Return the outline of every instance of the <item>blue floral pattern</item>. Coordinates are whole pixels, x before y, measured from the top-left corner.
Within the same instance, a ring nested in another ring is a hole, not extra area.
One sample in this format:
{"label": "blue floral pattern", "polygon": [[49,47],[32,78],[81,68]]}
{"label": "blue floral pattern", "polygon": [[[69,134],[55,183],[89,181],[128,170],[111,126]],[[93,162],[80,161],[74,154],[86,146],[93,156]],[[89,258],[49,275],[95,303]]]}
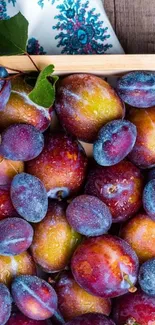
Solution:
{"label": "blue floral pattern", "polygon": [[46,53],[43,48],[44,47],[40,46],[38,39],[37,41],[34,37],[30,39],[29,40],[27,46],[27,51],[30,55],[34,54],[37,55],[41,55],[46,54]]}
{"label": "blue floral pattern", "polygon": [[[8,18],[10,18],[7,14],[7,4],[5,0],[0,0],[0,20],[10,19]],[[12,3],[12,4],[15,8],[16,1],[17,0],[8,0],[8,3]]]}
{"label": "blue floral pattern", "polygon": [[[42,9],[44,6],[44,1],[46,0],[39,0],[38,3],[38,4]],[[58,0],[47,0],[51,2],[51,4],[53,4],[57,1],[60,1]]]}
{"label": "blue floral pattern", "polygon": [[89,1],[81,0],[77,1],[73,0],[64,0],[62,4],[58,5],[57,8],[61,13],[54,18],[58,20],[58,23],[52,28],[61,32],[54,38],[59,41],[56,47],[62,47],[61,54],[103,54],[110,48],[112,48],[112,44],[108,43],[108,39],[110,38],[107,27],[103,27],[104,22],[100,20],[100,13],[96,13],[96,8],[88,9],[89,5]]}
{"label": "blue floral pattern", "polygon": [[7,14],[7,6],[5,1],[4,0],[0,0],[0,20],[8,19],[9,17]]}
{"label": "blue floral pattern", "polygon": [[44,6],[44,0],[39,0],[38,3],[38,4],[42,9]]}
{"label": "blue floral pattern", "polygon": [[14,8],[15,7],[16,1],[17,0],[8,0],[8,2],[13,4]]}

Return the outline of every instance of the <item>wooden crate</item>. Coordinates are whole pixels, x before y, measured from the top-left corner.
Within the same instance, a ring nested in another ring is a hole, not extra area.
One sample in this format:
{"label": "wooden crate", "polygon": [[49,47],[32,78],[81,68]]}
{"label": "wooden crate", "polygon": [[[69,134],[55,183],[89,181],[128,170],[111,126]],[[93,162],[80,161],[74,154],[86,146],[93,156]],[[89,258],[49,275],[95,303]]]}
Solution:
{"label": "wooden crate", "polygon": [[[148,70],[155,71],[155,55],[75,55],[77,56],[69,55],[59,55],[55,56],[49,55],[33,56],[33,59],[39,68],[40,70],[50,64],[54,64],[55,68],[55,74],[62,75],[73,73],[92,73],[101,76],[118,76],[124,73],[135,70]],[[24,71],[34,71],[35,67],[27,56],[2,56],[0,59],[0,65],[7,67]],[[85,143],[81,142],[88,156],[92,156],[92,144]],[[53,127],[58,123],[54,118]],[[7,70],[11,73],[12,71]]]}
{"label": "wooden crate", "polygon": [[[39,68],[42,69],[46,66],[50,64],[55,64],[55,73],[61,75],[63,74],[85,72],[83,73],[93,73],[97,75],[106,75],[104,76],[113,75],[118,75],[129,71],[138,70],[150,70],[155,71],[155,55],[74,55],[59,55],[55,56],[49,55],[41,56],[33,56],[33,59]],[[0,59],[0,65],[24,71],[34,71],[35,69],[33,65],[27,56],[11,56],[7,57],[3,55]]]}

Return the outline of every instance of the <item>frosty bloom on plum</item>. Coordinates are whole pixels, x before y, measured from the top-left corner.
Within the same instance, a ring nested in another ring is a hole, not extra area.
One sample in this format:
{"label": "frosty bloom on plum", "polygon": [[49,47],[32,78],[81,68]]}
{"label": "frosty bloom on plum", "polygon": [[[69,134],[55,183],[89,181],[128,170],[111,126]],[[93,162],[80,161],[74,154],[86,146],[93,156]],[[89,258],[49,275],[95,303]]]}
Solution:
{"label": "frosty bloom on plum", "polygon": [[89,9],[89,1],[83,2],[83,0],[80,0],[76,2],[72,0],[66,0],[61,4],[56,7],[61,11],[55,18],[59,22],[52,28],[60,32],[55,38],[58,42],[57,47],[62,47],[61,54],[101,54],[105,53],[108,49],[112,47],[112,44],[108,43],[110,36],[108,33],[108,28],[103,26],[104,22],[99,19],[101,13],[96,13],[96,8]]}

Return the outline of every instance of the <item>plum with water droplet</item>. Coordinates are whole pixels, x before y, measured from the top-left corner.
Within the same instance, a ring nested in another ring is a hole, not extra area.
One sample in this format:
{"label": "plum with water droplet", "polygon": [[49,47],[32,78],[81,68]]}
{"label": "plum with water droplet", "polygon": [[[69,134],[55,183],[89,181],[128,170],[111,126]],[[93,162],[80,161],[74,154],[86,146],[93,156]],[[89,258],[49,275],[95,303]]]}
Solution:
{"label": "plum with water droplet", "polygon": [[30,175],[26,173],[21,173],[17,175],[16,175],[13,180],[11,184],[11,198],[13,205],[20,216],[21,216],[28,221],[36,223],[42,221],[45,216],[47,212],[48,206],[48,200],[47,193],[43,184],[37,177]]}
{"label": "plum with water droplet", "polygon": [[42,132],[44,132],[49,126],[51,121],[51,117],[46,109],[42,107],[37,105],[29,99],[28,95],[32,90],[33,88],[25,82],[23,78],[20,77],[13,80],[12,81],[12,88],[10,97],[4,110],[0,112],[0,129],[3,130],[10,126],[10,125],[18,123],[24,123],[33,125],[35,127]]}
{"label": "plum with water droplet", "polygon": [[81,240],[81,235],[74,231],[71,227],[67,221],[65,211],[66,208],[64,202],[58,202],[53,200],[50,204],[48,210],[46,217],[39,223],[35,225],[34,232],[34,237],[33,242],[31,247],[32,255],[36,263],[40,266],[47,272],[54,272],[62,270],[67,266],[70,261],[71,257],[77,246]]}
{"label": "plum with water droplet", "polygon": [[112,216],[110,211],[108,207],[100,200],[97,197],[89,195],[81,195],[77,197],[68,205],[66,212],[66,216],[68,221],[72,228],[83,235],[90,237],[91,236],[98,236],[107,233],[111,226],[112,222]]}
{"label": "plum with water droplet", "polygon": [[136,254],[129,244],[120,238],[109,235],[101,235],[103,236],[89,238],[84,241],[79,245],[74,254],[71,261],[71,267],[73,275],[78,284],[89,293],[95,295],[99,297],[109,298],[113,298],[124,294],[130,291],[135,293],[136,289],[134,286],[137,280],[139,263],[138,258]]}
{"label": "plum with water droplet", "polygon": [[146,108],[151,107],[155,105],[155,74],[154,72],[146,71],[134,71],[128,73],[124,75],[118,80],[117,85],[117,92],[121,99],[126,103],[132,106],[140,108]]}
{"label": "plum with water droplet", "polygon": [[113,222],[123,222],[127,220],[139,210],[142,205],[143,183],[143,177],[139,169],[130,162],[125,160],[115,165],[107,167],[97,166],[93,167],[90,171],[88,177],[85,188],[85,193],[91,195],[97,196],[101,200],[108,206],[111,212],[113,218]]}
{"label": "plum with water droplet", "polygon": [[56,198],[61,199],[73,195],[77,194],[83,185],[86,176],[87,166],[87,158],[83,148],[80,143],[69,136],[62,133],[57,133],[48,136],[45,140],[45,145],[43,150],[41,154],[36,158],[26,163],[26,168],[27,172],[39,178],[43,183],[47,191],[50,198]]}
{"label": "plum with water droplet", "polygon": [[146,261],[151,258],[155,257],[155,221],[151,219],[148,215],[144,214],[136,214],[132,219],[127,221],[121,228],[120,237],[122,237],[125,241],[129,243],[136,253],[138,257],[140,262],[142,263]]}
{"label": "plum with water droplet", "polygon": [[136,109],[134,108],[130,109],[128,116],[129,121],[133,123],[136,126],[137,130],[137,139],[132,151],[129,154],[129,159],[136,165],[143,169],[150,168],[152,168],[155,164],[155,140],[154,142],[155,136],[155,107],[150,107],[152,108],[140,109]]}
{"label": "plum with water droplet", "polygon": [[0,276],[0,283],[3,283],[7,285],[8,286],[10,286],[11,282],[12,282],[13,278],[19,275],[35,275],[36,273],[36,266],[33,259],[30,254],[27,251],[15,256],[4,256],[0,255],[0,271],[1,269]]}
{"label": "plum with water droplet", "polygon": [[96,140],[93,145],[93,154],[94,158],[99,165],[104,166],[112,166],[120,162],[121,161],[130,153],[134,146],[136,141],[137,133],[136,126],[132,123],[126,120],[115,120],[108,123],[104,126],[103,126],[99,132]]}
{"label": "plum with water droplet", "polygon": [[1,140],[0,151],[3,156],[3,157],[16,161],[26,161],[31,160],[35,158],[40,154],[43,149],[44,145],[44,138],[42,133],[33,126],[32,125],[24,124],[14,124],[3,131],[1,135]]}
{"label": "plum with water droplet", "polygon": [[0,221],[0,255],[5,256],[11,256],[18,255],[24,252],[29,248],[32,243],[33,237],[33,229],[31,225],[26,221],[20,218],[7,218],[5,219]]}
{"label": "plum with water droplet", "polygon": [[83,141],[88,142],[93,142],[95,139],[99,130],[103,125],[112,120],[122,118],[124,115],[124,107],[122,102],[114,90],[107,82],[100,78],[96,76],[88,74],[73,74],[62,79],[57,88],[56,101],[54,106],[59,119],[64,128],[71,134]]}
{"label": "plum with water droplet", "polygon": [[10,293],[8,289],[4,284],[0,284],[0,323],[1,325],[5,325],[9,318],[11,313],[12,299]]}
{"label": "plum with water droplet", "polygon": [[115,325],[115,323],[113,321],[106,317],[100,314],[94,313],[90,313],[88,314],[87,314],[79,316],[72,320],[66,323],[66,325],[97,325]]}
{"label": "plum with water droplet", "polygon": [[68,271],[62,273],[59,277],[55,287],[58,297],[58,307],[61,313],[66,321],[73,319],[73,318],[81,315],[87,313],[100,313],[104,315],[109,316],[109,315],[111,311],[111,303],[110,299],[105,298],[101,298],[90,294],[81,287],[78,284],[74,279],[72,274]]}
{"label": "plum with water droplet", "polygon": [[117,325],[147,325],[151,324],[153,325],[155,321],[155,298],[147,295],[143,292],[140,290],[136,290],[138,291],[134,294],[129,293],[121,297],[118,297],[115,301],[113,308],[113,318],[116,324]]}
{"label": "plum with water droplet", "polygon": [[11,287],[11,291],[14,301],[21,312],[28,317],[37,320],[44,320],[52,317],[57,308],[57,296],[55,290],[45,281],[36,276],[24,275],[18,276],[13,280]]}
{"label": "plum with water droplet", "polygon": [[[4,111],[7,103],[8,103],[9,98],[11,93],[11,81],[6,79],[7,80],[0,79],[0,111]],[[0,78],[7,78],[9,75],[7,71],[4,67],[0,66]]]}

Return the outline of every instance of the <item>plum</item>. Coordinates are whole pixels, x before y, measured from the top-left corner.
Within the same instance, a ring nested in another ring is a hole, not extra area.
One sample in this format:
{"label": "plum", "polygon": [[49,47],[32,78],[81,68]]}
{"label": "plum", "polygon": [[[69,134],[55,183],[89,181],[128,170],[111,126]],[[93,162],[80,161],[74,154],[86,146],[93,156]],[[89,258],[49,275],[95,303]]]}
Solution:
{"label": "plum", "polygon": [[11,256],[18,255],[22,253],[28,249],[32,243],[33,237],[33,229],[31,225],[26,221],[20,218],[6,218],[5,220],[1,220],[0,223],[0,255],[7,256]]}
{"label": "plum", "polygon": [[115,325],[113,321],[106,317],[101,314],[95,313],[90,313],[86,314],[79,316],[72,320],[66,323],[66,325],[98,325]]}
{"label": "plum", "polygon": [[[6,110],[5,109],[6,105],[9,99],[11,92],[11,81],[6,79],[7,80],[4,80],[0,79],[0,111]],[[5,78],[9,76],[7,71],[4,67],[0,66],[0,78]]]}
{"label": "plum", "polygon": [[146,261],[151,258],[155,257],[155,221],[150,219],[147,215],[143,214],[139,214],[135,216],[125,224],[122,226],[121,230],[120,235],[123,239],[129,243],[136,253],[141,263]]}
{"label": "plum", "polygon": [[155,258],[153,258],[149,260],[142,264],[140,268],[138,277],[138,281],[142,290],[147,294],[151,296],[155,297]]}
{"label": "plum", "polygon": [[99,130],[103,125],[112,120],[122,118],[124,115],[124,107],[120,99],[117,95],[113,88],[106,82],[102,79],[93,75],[87,74],[73,74],[62,79],[57,88],[57,94],[55,104],[55,109],[60,121],[65,129],[71,134],[82,140],[86,142],[93,142],[95,139]]}
{"label": "plum", "polygon": [[28,252],[24,252],[24,253],[14,256],[0,256],[0,271],[1,269],[0,276],[0,282],[5,284],[8,286],[10,285],[14,277],[18,275],[35,275],[36,273],[36,267],[34,262],[31,256]]}
{"label": "plum", "polygon": [[155,321],[155,298],[147,295],[140,290],[138,290],[134,295],[130,293],[116,299],[113,309],[113,318],[116,323],[116,325],[125,325],[123,324],[130,325],[153,325]]}
{"label": "plum", "polygon": [[26,167],[27,172],[41,179],[48,193],[48,196],[52,198],[64,198],[70,195],[76,194],[80,189],[85,179],[87,167],[87,158],[84,151],[83,147],[78,142],[74,140],[70,137],[62,133],[56,133],[46,138],[45,142],[45,146],[42,152],[38,157],[31,161],[27,162]]}
{"label": "plum", "polygon": [[11,313],[11,309],[12,301],[10,293],[8,289],[4,284],[0,284],[0,324],[3,325],[7,323],[5,322],[7,322],[9,318]]}
{"label": "plum", "polygon": [[144,189],[143,196],[143,206],[148,216],[154,220],[155,222],[155,179],[154,179],[150,181],[149,181],[146,185]]}
{"label": "plum", "polygon": [[133,149],[128,156],[131,161],[136,165],[144,169],[153,167],[155,164],[155,109],[153,106],[152,108],[142,109],[142,110],[134,108],[130,110],[128,118],[137,128],[137,137],[136,142]]}
{"label": "plum", "polygon": [[8,217],[13,217],[17,216],[17,213],[13,206],[10,196],[10,186],[6,185],[0,185],[0,220],[5,218]]}
{"label": "plum", "polygon": [[0,154],[0,185],[10,185],[12,180],[15,175],[24,171],[24,163],[21,161],[15,161],[6,159],[2,156]]}
{"label": "plum", "polygon": [[7,128],[1,135],[1,139],[0,152],[3,157],[16,161],[26,161],[31,160],[35,158],[40,154],[43,149],[44,145],[44,138],[41,132],[34,127],[34,126],[26,124],[14,124]]}
{"label": "plum", "polygon": [[71,263],[71,267],[73,275],[78,284],[89,293],[100,297],[113,298],[126,293],[129,291],[133,292],[137,289],[134,286],[137,280],[138,266],[138,259],[136,254],[132,248],[123,240],[118,237],[116,237],[109,235],[102,235],[102,236],[90,238],[85,240],[76,250],[72,258]]}
{"label": "plum", "polygon": [[147,177],[148,181],[150,181],[154,179],[155,179],[155,168],[151,168],[153,169],[149,169],[148,172]]}
{"label": "plum", "polygon": [[108,123],[103,127],[101,129],[98,134],[98,136],[93,146],[93,152],[94,158],[99,165],[104,166],[111,166],[116,164],[123,160],[131,151],[135,145],[137,134],[136,126],[132,123],[126,120],[115,120]]}
{"label": "plum", "polygon": [[135,71],[126,74],[119,79],[117,83],[117,92],[118,94],[124,102],[132,106],[140,108],[146,108],[151,107],[155,105],[155,74],[154,72],[144,71]]}
{"label": "plum", "polygon": [[7,325],[48,325],[48,324],[50,325],[51,323],[47,323],[47,322],[45,319],[44,321],[40,320],[41,321],[37,320],[33,320],[27,317],[23,314],[19,312],[17,313],[13,313],[10,318],[6,324]]}
{"label": "plum", "polygon": [[51,120],[51,118],[47,110],[31,101],[28,96],[28,95],[31,91],[33,88],[25,82],[23,78],[17,78],[13,80],[12,81],[12,89],[10,97],[8,102],[5,108],[5,110],[0,112],[0,129],[3,130],[7,128],[9,126],[13,124],[19,123],[23,123],[30,124],[34,126],[39,130],[43,132],[49,127]]}
{"label": "plum", "polygon": [[77,284],[72,275],[71,272],[63,272],[60,276],[56,285],[55,289],[57,293],[58,297],[58,307],[61,313],[66,321],[73,319],[73,318],[86,313],[100,313],[109,316],[109,315],[111,311],[111,303],[110,299],[102,298],[94,296],[88,293]]}
{"label": "plum", "polygon": [[50,204],[47,214],[43,221],[35,225],[34,236],[33,242],[31,248],[32,254],[35,261],[38,264],[47,272],[54,272],[59,271],[65,268],[69,262],[71,256],[78,244],[81,240],[81,236],[72,229],[68,223],[66,219],[65,212],[65,204],[62,202],[55,202],[54,200]]}
{"label": "plum", "polygon": [[111,226],[112,222],[112,217],[109,208],[100,200],[94,196],[88,195],[79,195],[81,196],[76,197],[69,205],[66,211],[66,216],[69,223],[73,229],[82,234],[89,237],[90,236],[98,236],[107,233]]}
{"label": "plum", "polygon": [[101,200],[109,207],[113,218],[113,222],[120,222],[125,221],[137,212],[140,208],[142,204],[143,182],[143,177],[139,169],[130,162],[124,160],[116,165],[108,167],[96,166],[91,169],[88,177],[85,189],[85,193],[91,195],[97,196]]}
{"label": "plum", "polygon": [[46,191],[44,186],[40,180],[36,177],[33,176],[26,173],[21,173],[17,175],[16,175],[13,180],[11,184],[11,198],[13,205],[19,214],[21,216],[27,220],[27,221],[35,223],[40,222],[45,216],[47,212],[48,204],[48,199]]}
{"label": "plum", "polygon": [[18,276],[13,280],[11,288],[12,295],[15,302],[20,311],[26,316],[33,319],[38,320],[44,320],[49,318],[53,315],[57,308],[57,296],[55,291],[46,281],[41,279],[36,276],[24,275],[20,275],[22,276]]}

